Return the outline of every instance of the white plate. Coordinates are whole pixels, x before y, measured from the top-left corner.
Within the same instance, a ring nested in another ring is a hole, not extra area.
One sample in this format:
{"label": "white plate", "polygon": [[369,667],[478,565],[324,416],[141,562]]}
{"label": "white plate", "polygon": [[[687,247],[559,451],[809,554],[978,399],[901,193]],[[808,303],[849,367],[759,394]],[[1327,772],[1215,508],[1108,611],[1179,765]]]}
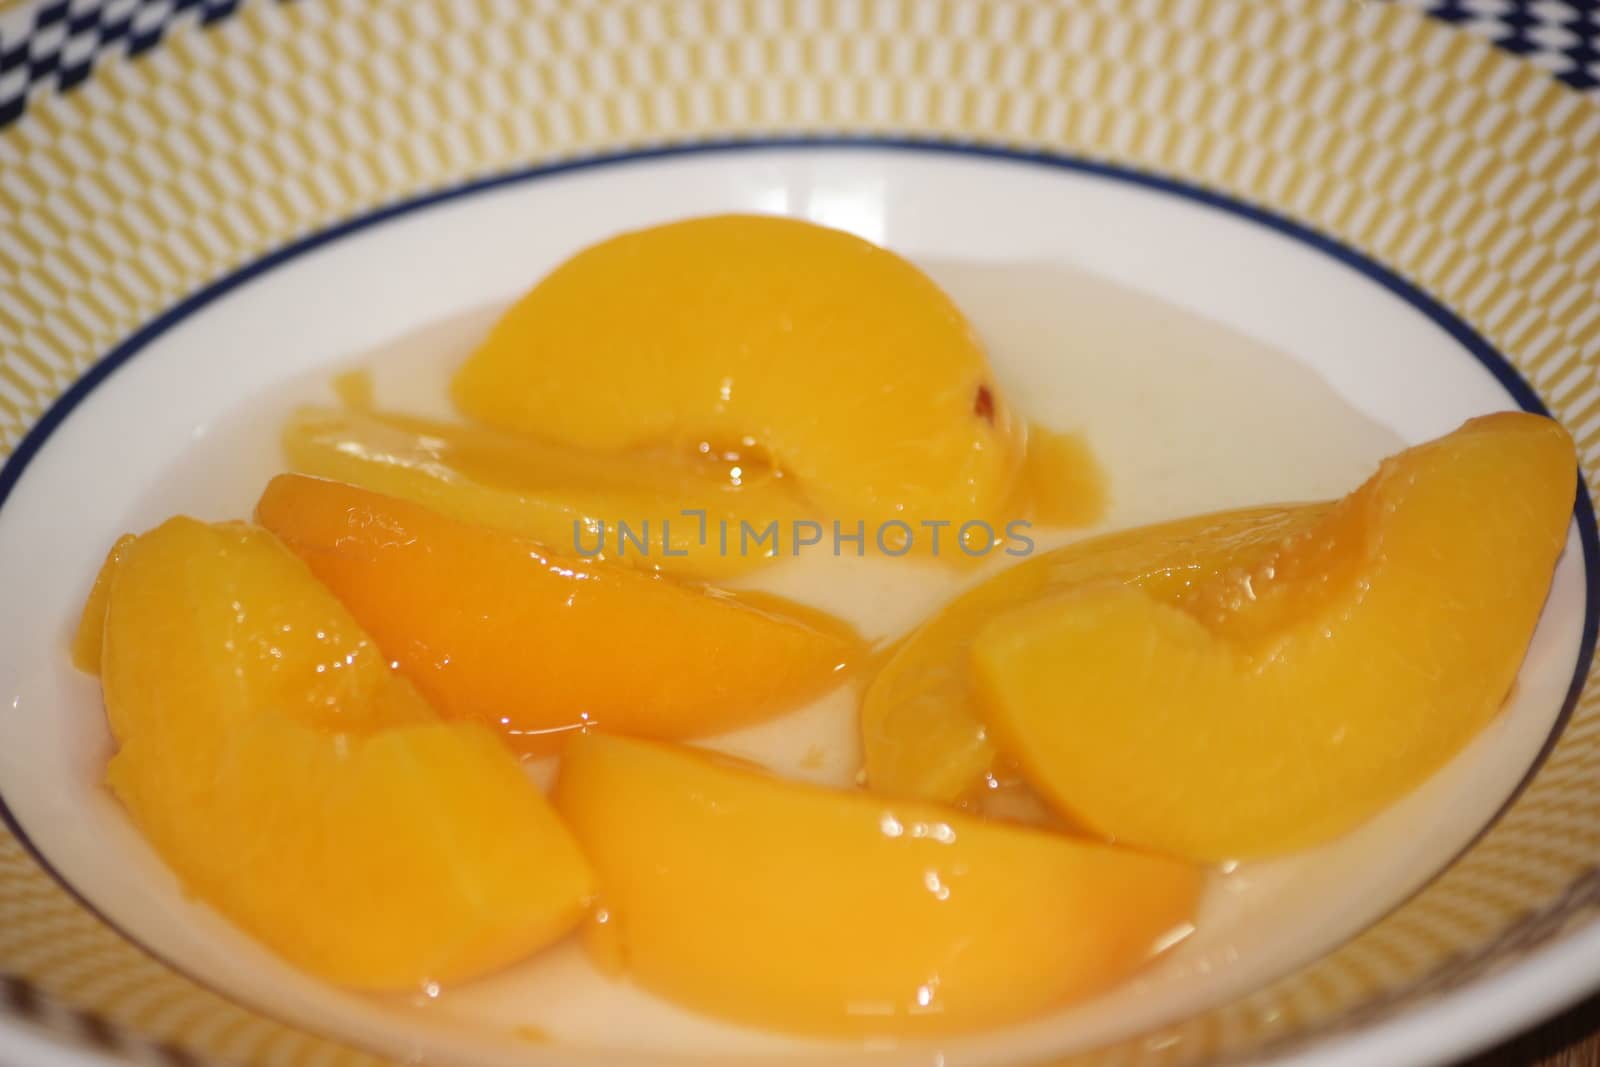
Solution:
{"label": "white plate", "polygon": [[[247,516],[264,477],[280,466],[265,411],[330,368],[413,330],[514,295],[577,248],[614,232],[688,215],[734,210],[791,214],[853,231],[926,264],[972,311],[994,348],[1000,375],[1026,411],[1046,422],[1081,427],[1135,471],[1170,468],[1158,491],[1119,498],[1116,522],[1144,521],[1201,509],[1342,492],[1395,442],[1436,437],[1472,415],[1533,402],[1512,371],[1448,313],[1369,264],[1271,220],[1123,175],[981,154],[864,147],[777,147],[663,156],[537,175],[466,191],[349,228],[189,301],[73,393],[0,475],[0,586],[15,609],[0,620],[0,679],[15,679],[0,720],[0,797],[42,860],[98,913],[177,968],[263,1012],[402,1057],[426,1053],[456,1063],[621,1062],[652,1047],[841,1061],[844,1048],[790,1042],[701,1021],[633,991],[598,994],[574,951],[533,977],[498,978],[424,1008],[341,995],[295,974],[182,894],[98,782],[109,747],[94,683],[72,672],[62,649],[95,568],[113,538],[182,510],[208,518]],[[1284,881],[1277,900],[1332,881],[1313,907],[1266,908],[1242,931],[1243,963],[1150,983],[1150,990],[990,1035],[874,1054],[872,1062],[997,1062],[1051,1055],[1214,1006],[1331,948],[1403,900],[1465,847],[1522,780],[1553,728],[1580,659],[1586,611],[1584,554],[1576,526],[1514,702],[1489,733],[1427,788],[1308,867],[1263,876]],[[1038,292],[1007,310],[995,287],[1065,280],[1081,269],[1208,318],[1284,356],[1270,396],[1323,397],[1299,410],[1204,391],[1217,374],[1243,389],[1249,367],[1208,352],[1146,351],[1150,406],[1124,412],[1078,390],[1084,371],[1018,339],[1019,309],[1048,304]],[[1451,1029],[1430,1031],[1429,1057],[1493,1033],[1515,1018],[1518,1000],[1600,968],[1569,942],[1552,969],[1474,989],[1474,1003],[1498,986],[1506,995],[1487,1013],[1440,1004]],[[1326,1063],[1423,1059],[1415,1021],[1368,1033]],[[573,1046],[544,1048],[508,1037],[514,1020],[558,1030]],[[1185,422],[1174,398],[1215,401],[1214,416]],[[1216,479],[1214,467],[1256,457],[1249,480]],[[543,1013],[517,1006],[529,996],[544,998]]]}

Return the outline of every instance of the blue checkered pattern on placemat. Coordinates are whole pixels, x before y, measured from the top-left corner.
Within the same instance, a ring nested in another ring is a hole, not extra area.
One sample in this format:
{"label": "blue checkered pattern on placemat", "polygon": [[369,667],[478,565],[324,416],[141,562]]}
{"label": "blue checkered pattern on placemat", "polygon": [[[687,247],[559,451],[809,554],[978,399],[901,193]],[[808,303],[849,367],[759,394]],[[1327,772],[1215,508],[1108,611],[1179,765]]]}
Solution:
{"label": "blue checkered pattern on placemat", "polygon": [[[47,0],[34,14],[31,27],[0,42],[0,127],[20,118],[30,98],[42,92],[67,91],[85,81],[99,57],[119,51],[136,55],[155,46],[173,22],[191,11],[207,25],[234,13],[241,0]],[[1478,34],[1544,68],[1569,85],[1585,91],[1600,89],[1600,0],[1396,0],[1430,15]]]}
{"label": "blue checkered pattern on placemat", "polygon": [[24,112],[29,98],[41,91],[67,91],[87,80],[94,63],[102,56],[119,50],[135,56],[155,46],[175,19],[193,10],[204,23],[212,23],[233,13],[241,0],[50,0],[36,10],[30,30],[11,40],[0,41],[0,126],[15,120]]}
{"label": "blue checkered pattern on placemat", "polygon": [[1498,46],[1550,71],[1555,77],[1576,88],[1587,91],[1600,87],[1600,0],[1400,0],[1407,5],[1485,37]]}

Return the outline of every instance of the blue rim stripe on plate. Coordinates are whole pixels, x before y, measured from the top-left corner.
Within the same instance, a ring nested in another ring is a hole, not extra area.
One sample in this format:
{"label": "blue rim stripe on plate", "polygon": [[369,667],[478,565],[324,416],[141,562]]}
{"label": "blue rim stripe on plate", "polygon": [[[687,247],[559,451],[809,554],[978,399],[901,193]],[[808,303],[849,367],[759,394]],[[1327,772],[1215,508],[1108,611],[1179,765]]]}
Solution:
{"label": "blue rim stripe on plate", "polygon": [[[34,457],[78,405],[118,369],[183,320],[263,274],[334,241],[433,206],[503,187],[563,174],[664,158],[770,149],[882,149],[950,155],[1041,166],[1083,174],[1170,194],[1263,226],[1310,246],[1380,285],[1434,322],[1466,349],[1496,379],[1521,409],[1546,416],[1551,412],[1510,361],[1459,316],[1418,287],[1350,246],[1273,212],[1185,182],[1116,165],[1074,157],[961,142],[863,137],[773,138],[698,141],[581,158],[519,169],[441,189],[352,218],[273,252],[200,289],[140,328],[88,369],[38,418],[0,468],[0,521],[6,502]],[[1584,620],[1575,669],[1561,710],[1538,755],[1500,809],[1439,873],[1470,851],[1513,805],[1550,754],[1572,715],[1588,675],[1600,630],[1600,538],[1593,501],[1583,478],[1579,478],[1574,507],[1583,555],[1585,582]],[[78,903],[112,929],[175,972],[259,1015],[276,1016],[206,984],[113,922],[56,870],[23,828],[0,793],[0,821],[34,859]],[[1391,914],[1414,897],[1414,893],[1384,913]]]}

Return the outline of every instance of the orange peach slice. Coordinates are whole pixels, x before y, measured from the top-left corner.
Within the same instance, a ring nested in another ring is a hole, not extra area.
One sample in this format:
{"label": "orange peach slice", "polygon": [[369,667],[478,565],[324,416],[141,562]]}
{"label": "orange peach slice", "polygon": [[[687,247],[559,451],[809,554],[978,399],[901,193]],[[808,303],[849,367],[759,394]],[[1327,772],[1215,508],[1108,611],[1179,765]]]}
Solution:
{"label": "orange peach slice", "polygon": [[474,724],[442,724],[328,591],[266,531],[240,524],[209,525],[177,517],[148,533],[119,542],[88,605],[82,630],[99,663],[109,722],[118,747],[106,779],[134,821],[189,891],[294,964],[328,980],[367,989],[401,989],[477,976],[527,955],[570,931],[587,908],[592,886],[590,869],[547,802],[494,734]]}
{"label": "orange peach slice", "polygon": [[789,783],[693,751],[591,733],[569,742],[554,797],[601,876],[605,937],[589,939],[644,987],[697,1011],[786,1031],[833,1035],[930,1035],[997,1025],[1084,997],[1128,975],[1188,928],[1202,877],[1189,865],[1035,831],[974,820],[936,807]]}
{"label": "orange peach slice", "polygon": [[257,518],[309,564],[429,700],[449,717],[481,721],[502,731],[515,746],[530,751],[547,750],[558,733],[591,725],[622,733],[674,738],[724,731],[786,711],[838,684],[863,651],[855,633],[841,623],[778,598],[734,595],[683,585],[635,569],[553,553],[539,543],[503,530],[460,522],[411,502],[320,479],[285,474],[269,483],[258,505]]}
{"label": "orange peach slice", "polygon": [[1498,710],[1514,680],[1541,611],[1570,520],[1577,471],[1573,443],[1550,419],[1515,412],[1476,419],[1450,435],[1398,454],[1308,531],[1245,566],[1206,578],[1181,594],[1120,584],[1082,587],[1036,601],[995,619],[977,637],[972,656],[981,704],[999,746],[1017,760],[1032,785],[1078,822],[1110,838],[1199,860],[1258,857],[1316,844],[1353,827],[1421,782],[1459,750]]}

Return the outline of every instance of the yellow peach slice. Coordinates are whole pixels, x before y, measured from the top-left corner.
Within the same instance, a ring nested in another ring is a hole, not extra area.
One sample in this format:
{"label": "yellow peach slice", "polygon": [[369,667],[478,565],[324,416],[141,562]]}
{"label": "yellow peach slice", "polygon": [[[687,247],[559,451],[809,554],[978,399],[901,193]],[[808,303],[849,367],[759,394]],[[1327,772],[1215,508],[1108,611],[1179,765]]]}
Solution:
{"label": "yellow peach slice", "polygon": [[1203,876],[1188,865],[1028,829],[987,823],[932,806],[790,783],[688,749],[588,733],[569,741],[554,798],[602,879],[605,936],[588,938],[601,963],[621,967],[645,988],[700,1012],[786,1031],[833,1035],[925,1035],[972,1029],[1011,1021],[1101,990],[1132,972],[1187,928]]}
{"label": "yellow peach slice", "polygon": [[[292,470],[413,501],[460,520],[507,530],[569,553],[695,578],[721,578],[743,573],[771,560],[781,548],[776,540],[738,539],[742,523],[761,531],[775,520],[786,529],[803,516],[801,505],[780,474],[752,459],[659,449],[630,452],[590,452],[481,426],[369,411],[308,407],[296,412],[284,428],[284,446]],[[722,529],[734,529],[734,548],[723,549]]]}
{"label": "yellow peach slice", "polygon": [[753,455],[791,476],[821,516],[853,523],[906,522],[917,535],[920,522],[994,521],[1011,505],[1024,459],[1024,429],[998,392],[983,347],[958,309],[932,281],[902,258],[852,235],[790,218],[732,215],[689,220],[625,234],[582,251],[547,276],[507,313],[456,376],[452,394],[461,411],[483,422],[585,449],[620,450],[645,446],[707,447]]}
{"label": "yellow peach slice", "polygon": [[118,748],[107,769],[107,783],[148,840],[191,892],[294,964],[331,981],[367,989],[405,989],[477,976],[531,953],[573,929],[587,907],[593,884],[589,867],[546,800],[495,736],[478,725],[442,723],[329,592],[266,531],[241,524],[210,525],[177,517],[139,537],[119,542],[87,607],[82,632],[97,652],[109,723]]}
{"label": "yellow peach slice", "polygon": [[1512,684],[1539,616],[1570,520],[1577,471],[1573,443],[1561,426],[1537,415],[1509,413],[1472,420],[1452,434],[1398,454],[1304,534],[1250,564],[1200,581],[1182,594],[1127,585],[1083,586],[1019,607],[985,626],[972,649],[979,700],[999,746],[1017,760],[1030,783],[1071,818],[1109,838],[1200,860],[1258,857],[1312,845],[1346,831],[1422,782],[1496,714]]}
{"label": "yellow peach slice", "polygon": [[1327,514],[1328,504],[1245,509],[1119,532],[1074,543],[1041,555],[1001,573],[961,595],[924,624],[896,649],[865,692],[860,715],[865,770],[871,789],[895,796],[986,809],[998,784],[1015,776],[998,756],[975,700],[970,665],[971,646],[980,627],[999,613],[1047,595],[1091,583],[1135,582],[1174,596],[1230,572],[1267,549],[1292,539]]}

